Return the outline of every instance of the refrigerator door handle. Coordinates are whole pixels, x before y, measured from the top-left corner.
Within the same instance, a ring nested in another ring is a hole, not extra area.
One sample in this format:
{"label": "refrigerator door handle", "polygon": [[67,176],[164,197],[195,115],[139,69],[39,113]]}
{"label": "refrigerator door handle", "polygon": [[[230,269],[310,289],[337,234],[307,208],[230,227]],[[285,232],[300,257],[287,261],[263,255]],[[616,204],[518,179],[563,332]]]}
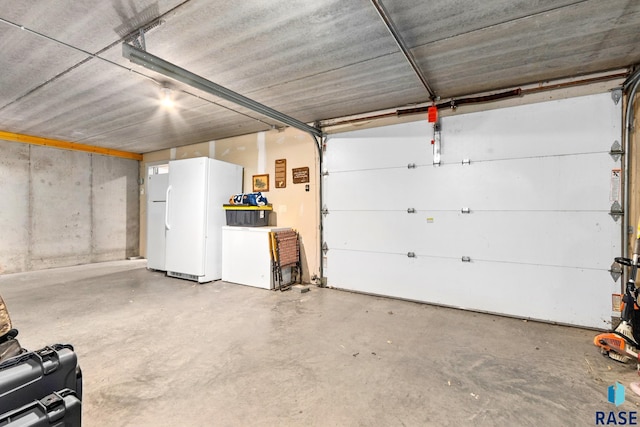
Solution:
{"label": "refrigerator door handle", "polygon": [[168,221],[169,211],[170,199],[169,195],[170,195],[171,188],[172,188],[170,184],[167,188],[166,193],[165,213],[165,226],[167,230],[170,230],[171,228]]}

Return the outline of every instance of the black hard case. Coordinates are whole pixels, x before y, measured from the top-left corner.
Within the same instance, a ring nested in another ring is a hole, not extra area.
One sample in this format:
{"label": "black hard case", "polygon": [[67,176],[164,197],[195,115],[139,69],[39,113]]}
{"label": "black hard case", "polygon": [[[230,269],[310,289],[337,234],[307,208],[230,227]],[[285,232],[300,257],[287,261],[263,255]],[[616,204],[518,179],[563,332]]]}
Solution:
{"label": "black hard case", "polygon": [[19,408],[0,415],[0,426],[14,427],[47,427],[51,426],[60,427],[72,427],[81,426],[81,401],[72,390],[66,389],[48,395],[39,400],[35,400]]}
{"label": "black hard case", "polygon": [[76,355],[71,345],[56,344],[36,351],[26,352],[18,356],[8,359],[0,364],[0,414],[13,410],[55,392],[65,389],[69,389],[75,392],[78,399],[82,400],[82,378]]}

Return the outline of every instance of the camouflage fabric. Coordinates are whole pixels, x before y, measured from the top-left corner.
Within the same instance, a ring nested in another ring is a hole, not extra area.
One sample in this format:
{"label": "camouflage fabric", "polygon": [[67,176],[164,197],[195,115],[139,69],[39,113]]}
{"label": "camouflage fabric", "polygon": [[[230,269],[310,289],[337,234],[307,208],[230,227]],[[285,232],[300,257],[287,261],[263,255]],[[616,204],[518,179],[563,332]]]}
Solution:
{"label": "camouflage fabric", "polygon": [[12,327],[11,322],[8,311],[2,297],[0,297],[0,337],[4,335],[10,331]]}
{"label": "camouflage fabric", "polygon": [[0,344],[0,362],[12,357],[16,356],[22,353],[22,349],[19,343],[16,339],[10,339]]}

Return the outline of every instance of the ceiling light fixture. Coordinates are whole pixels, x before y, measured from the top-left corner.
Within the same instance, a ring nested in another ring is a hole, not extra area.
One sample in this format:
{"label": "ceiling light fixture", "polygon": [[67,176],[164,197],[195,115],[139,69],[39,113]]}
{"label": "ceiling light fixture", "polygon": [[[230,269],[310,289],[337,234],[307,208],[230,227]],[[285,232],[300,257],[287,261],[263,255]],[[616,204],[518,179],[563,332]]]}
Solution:
{"label": "ceiling light fixture", "polygon": [[163,107],[170,108],[174,107],[174,103],[171,89],[164,86],[161,90],[162,93],[160,102]]}

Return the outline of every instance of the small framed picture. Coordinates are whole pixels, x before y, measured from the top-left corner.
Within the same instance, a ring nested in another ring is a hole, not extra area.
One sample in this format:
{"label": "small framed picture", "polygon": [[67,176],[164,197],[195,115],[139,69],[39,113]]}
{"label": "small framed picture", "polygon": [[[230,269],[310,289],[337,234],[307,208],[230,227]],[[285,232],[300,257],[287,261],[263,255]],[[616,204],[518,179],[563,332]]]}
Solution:
{"label": "small framed picture", "polygon": [[265,192],[269,191],[269,175],[267,174],[263,174],[259,175],[253,175],[252,181],[253,187],[252,191],[255,192]]}

